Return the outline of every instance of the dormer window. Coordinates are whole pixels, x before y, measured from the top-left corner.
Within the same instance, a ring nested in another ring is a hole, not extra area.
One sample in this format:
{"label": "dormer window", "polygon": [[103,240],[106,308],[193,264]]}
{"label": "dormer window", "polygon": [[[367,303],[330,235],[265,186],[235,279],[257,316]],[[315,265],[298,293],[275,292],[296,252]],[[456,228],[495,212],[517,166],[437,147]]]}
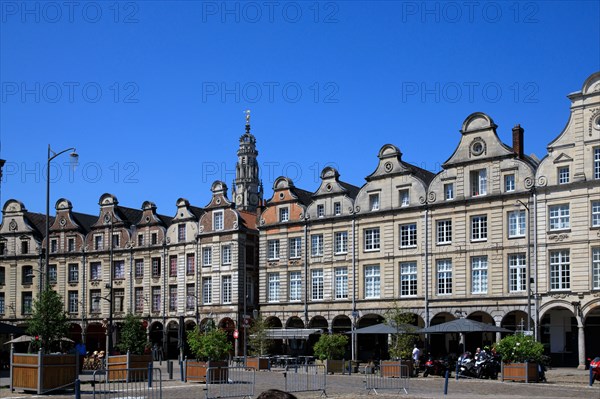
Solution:
{"label": "dormer window", "polygon": [[454,187],[453,183],[447,183],[449,184],[444,184],[444,196],[445,200],[450,200],[454,199]]}
{"label": "dormer window", "polygon": [[380,206],[380,202],[379,193],[369,194],[369,208],[371,211],[375,211],[379,210]]}
{"label": "dormer window", "polygon": [[185,242],[186,240],[186,227],[185,223],[180,223],[182,224],[178,224],[178,241],[181,242]]}
{"label": "dormer window", "polygon": [[339,202],[335,202],[333,212],[334,210],[334,215],[341,215],[341,203]]}
{"label": "dormer window", "polygon": [[112,239],[112,247],[115,248],[119,248],[120,244],[120,238],[119,234],[113,234]]}
{"label": "dormer window", "polygon": [[21,254],[28,254],[29,250],[29,242],[25,240],[24,240],[22,241],[21,242]]}
{"label": "dormer window", "polygon": [[75,238],[68,238],[67,241],[68,252],[74,252],[75,250]]}
{"label": "dormer window", "polygon": [[409,190],[407,189],[403,190],[400,190],[399,192],[399,196],[400,206],[402,207],[409,206],[410,204],[410,199]]}
{"label": "dormer window", "polygon": [[319,204],[318,206],[317,204],[317,217],[321,218],[325,216],[325,211],[324,206],[323,204]]}
{"label": "dormer window", "polygon": [[50,251],[51,253],[55,253],[57,252],[58,244],[58,240],[56,239],[52,239],[50,242]]}
{"label": "dormer window", "polygon": [[94,236],[94,249],[97,250],[102,250],[103,248],[103,239],[102,235],[98,235]]}
{"label": "dormer window", "polygon": [[284,207],[279,209],[279,221],[281,222],[285,222],[289,221],[289,209],[288,207]]}
{"label": "dormer window", "polygon": [[487,194],[487,171],[488,170],[484,169],[479,170],[471,171],[470,175],[471,181],[471,196],[482,196]]}
{"label": "dormer window", "polygon": [[214,230],[223,230],[224,227],[223,222],[223,211],[213,212],[213,222]]}
{"label": "dormer window", "polygon": [[569,166],[564,166],[566,167],[562,167],[558,168],[558,184],[565,184],[569,183],[570,179]]}

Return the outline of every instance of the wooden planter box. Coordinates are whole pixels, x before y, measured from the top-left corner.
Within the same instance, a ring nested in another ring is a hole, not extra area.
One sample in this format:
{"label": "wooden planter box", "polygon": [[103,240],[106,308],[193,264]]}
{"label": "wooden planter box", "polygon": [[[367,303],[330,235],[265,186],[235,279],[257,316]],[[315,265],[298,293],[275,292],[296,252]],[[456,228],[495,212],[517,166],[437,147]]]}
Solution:
{"label": "wooden planter box", "polygon": [[381,361],[380,366],[380,373],[382,377],[393,377],[398,378],[402,377],[405,378],[413,376],[413,365],[412,360],[399,360],[397,361]]}
{"label": "wooden planter box", "polygon": [[270,370],[270,362],[269,358],[255,357],[247,357],[246,362],[246,367],[253,368],[257,370]]}
{"label": "wooden planter box", "polygon": [[[121,355],[109,356],[107,359],[107,377],[108,381],[124,381],[128,382],[139,381],[147,381],[148,377],[148,364],[153,362],[152,355],[133,355],[128,353],[125,355]],[[138,370],[130,370],[132,369],[140,369]]]}
{"label": "wooden planter box", "polygon": [[511,381],[534,382],[538,382],[539,376],[538,371],[538,367],[536,363],[502,363],[502,381],[508,380]]}
{"label": "wooden planter box", "polygon": [[[228,367],[227,361],[213,361],[207,362],[192,360],[185,360],[185,382],[218,383],[227,383],[228,379]],[[211,377],[207,382],[207,371],[209,367],[213,368],[218,367],[212,371]]]}
{"label": "wooden planter box", "polygon": [[78,377],[79,364],[79,357],[76,355],[52,354],[42,354],[41,351],[36,354],[31,354],[11,353],[10,382],[10,388],[11,392],[18,389],[28,391],[34,391],[38,394],[43,394],[52,390],[68,387],[74,385],[75,381]]}
{"label": "wooden planter box", "polygon": [[328,373],[334,374],[337,373],[344,373],[345,369],[344,367],[345,363],[345,361],[343,360],[328,359],[324,360],[316,360],[316,364],[325,366],[327,374]]}

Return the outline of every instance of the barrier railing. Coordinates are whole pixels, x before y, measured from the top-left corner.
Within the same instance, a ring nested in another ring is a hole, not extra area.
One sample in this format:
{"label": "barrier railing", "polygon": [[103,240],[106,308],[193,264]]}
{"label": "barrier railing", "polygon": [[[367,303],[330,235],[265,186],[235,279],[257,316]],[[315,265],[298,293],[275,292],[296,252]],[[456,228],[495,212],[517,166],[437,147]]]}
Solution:
{"label": "barrier railing", "polygon": [[312,365],[304,364],[306,365],[287,366],[284,373],[283,373],[285,381],[285,392],[321,392],[321,396],[326,396],[326,388],[327,370],[325,366],[321,365]]}
{"label": "barrier railing", "polygon": [[378,393],[377,390],[394,390],[399,393],[402,391],[407,394],[409,389],[410,374],[410,370],[408,365],[399,362],[397,363],[389,363],[385,365],[385,370],[381,369],[375,374],[365,374],[365,388],[370,392]]}
{"label": "barrier railing", "polygon": [[206,399],[227,398],[239,397],[242,398],[251,398],[254,396],[255,380],[255,369],[241,366],[233,366],[229,367],[208,367],[206,375],[206,382],[205,395]]}
{"label": "barrier railing", "polygon": [[127,379],[119,380],[112,380],[107,377],[107,370],[96,370],[93,375],[92,386],[93,399],[145,398],[146,399],[162,399],[162,375],[160,369],[152,367],[152,362],[147,368],[126,369]]}

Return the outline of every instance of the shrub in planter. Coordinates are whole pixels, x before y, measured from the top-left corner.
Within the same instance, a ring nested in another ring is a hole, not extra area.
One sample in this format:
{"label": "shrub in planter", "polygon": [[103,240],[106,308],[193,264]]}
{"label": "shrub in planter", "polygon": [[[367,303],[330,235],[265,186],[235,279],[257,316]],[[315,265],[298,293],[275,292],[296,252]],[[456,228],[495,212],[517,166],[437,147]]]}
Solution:
{"label": "shrub in planter", "polygon": [[348,342],[348,338],[346,335],[338,334],[322,334],[313,349],[315,356],[326,366],[327,372],[331,373],[344,371],[344,363],[342,359],[346,350],[346,346]]}
{"label": "shrub in planter", "polygon": [[196,362],[190,361],[186,361],[186,380],[194,380],[204,382],[207,380],[207,369],[210,367],[225,367],[216,369],[209,377],[212,383],[226,381],[228,376],[226,367],[227,365],[226,361],[232,348],[231,344],[227,339],[227,335],[223,330],[217,329],[209,329],[201,332],[198,326],[195,330],[188,332],[187,341],[190,348],[197,360]]}
{"label": "shrub in planter", "polygon": [[501,357],[503,365],[502,378],[510,380],[530,382],[538,380],[538,363],[542,363],[543,359],[544,345],[538,342],[531,336],[526,336],[522,334],[516,334],[507,336],[494,345],[494,349]]}

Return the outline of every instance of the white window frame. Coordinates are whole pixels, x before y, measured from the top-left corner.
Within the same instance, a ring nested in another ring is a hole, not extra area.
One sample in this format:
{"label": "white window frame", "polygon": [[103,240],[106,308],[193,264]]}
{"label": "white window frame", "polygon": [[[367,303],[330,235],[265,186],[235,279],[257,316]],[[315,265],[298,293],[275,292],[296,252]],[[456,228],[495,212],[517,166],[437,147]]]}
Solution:
{"label": "white window frame", "polygon": [[471,258],[471,290],[472,294],[487,294],[488,290],[488,261],[487,256],[475,256]]}
{"label": "white window frame", "polygon": [[317,217],[319,218],[323,218],[325,215],[325,208],[324,204],[318,204],[317,207]]}
{"label": "white window frame", "polygon": [[560,250],[550,251],[550,265],[549,269],[550,277],[550,291],[561,291],[570,290],[571,273],[570,268],[570,251],[568,250]]}
{"label": "white window frame", "polygon": [[487,241],[487,235],[488,231],[487,226],[487,215],[475,215],[471,217],[471,241]]}
{"label": "white window frame", "polygon": [[280,298],[280,281],[278,272],[272,272],[267,274],[268,280],[268,293],[267,302],[279,302]]}
{"label": "white window frame", "polygon": [[334,298],[337,300],[341,300],[348,299],[349,292],[348,289],[348,267],[336,267],[334,270],[334,277],[335,281],[334,286]]}
{"label": "white window frame", "polygon": [[449,200],[453,200],[454,198],[454,184],[452,183],[447,183],[445,184],[444,185],[444,199],[448,201]]}
{"label": "white window frame", "polygon": [[379,226],[374,228],[364,228],[364,252],[376,251],[380,251],[380,230]]}
{"label": "white window frame", "polygon": [[365,299],[375,299],[380,298],[381,294],[380,273],[380,265],[368,265],[364,267],[364,295]]}
{"label": "white window frame", "polygon": [[213,228],[215,231],[219,231],[224,229],[224,212],[222,211],[214,211],[213,214]]}
{"label": "white window frame", "polygon": [[268,260],[278,260],[280,257],[280,240],[278,239],[271,239],[267,241],[267,256]]}
{"label": "white window frame", "polygon": [[71,283],[78,283],[79,281],[79,265],[75,263],[72,263],[68,264],[68,282]]}
{"label": "white window frame", "polygon": [[548,210],[549,216],[549,223],[550,231],[559,230],[570,229],[570,208],[569,204],[560,204],[558,205],[553,205],[549,206]]}
{"label": "white window frame", "polygon": [[335,216],[341,215],[341,202],[334,202],[333,207],[333,212]]}
{"label": "white window frame", "polygon": [[152,309],[151,309],[153,313],[160,312],[162,312],[162,304],[161,291],[161,287],[157,286],[153,286],[152,289]]}
{"label": "white window frame", "polygon": [[600,147],[595,147],[593,150],[593,175],[595,180],[596,180],[600,179]]}
{"label": "white window frame", "polygon": [[569,166],[562,166],[557,169],[558,184],[566,184],[570,182],[570,170]]}
{"label": "white window frame", "polygon": [[408,189],[401,189],[403,190],[399,190],[399,203],[400,207],[406,207],[410,205],[410,190]]}
{"label": "white window frame", "polygon": [[592,266],[592,290],[600,290],[600,247],[593,247],[592,250],[592,258],[591,262]]}
{"label": "white window frame", "polygon": [[143,313],[144,311],[144,304],[145,300],[144,295],[144,288],[142,287],[135,287],[134,292],[135,309],[135,313]]}
{"label": "white window frame", "polygon": [[228,304],[232,303],[232,276],[230,275],[226,275],[222,276],[222,303],[224,304]]}
{"label": "white window frame", "polygon": [[134,260],[134,269],[135,267],[134,273],[134,277],[137,278],[143,278],[144,274],[144,259],[142,259],[138,258]]}
{"label": "white window frame", "polygon": [[516,190],[515,175],[513,174],[506,174],[504,180],[505,192],[513,192]]}
{"label": "white window frame", "polygon": [[113,263],[113,278],[116,279],[121,280],[125,279],[125,261],[123,260],[114,260]]}
{"label": "white window frame", "polygon": [[508,237],[511,238],[524,237],[526,234],[526,212],[523,210],[516,210],[508,212]]}
{"label": "white window frame", "polygon": [[488,184],[487,175],[487,169],[480,169],[471,171],[471,196],[476,197],[483,196],[487,195],[487,182]]}
{"label": "white window frame", "polygon": [[301,258],[302,254],[302,238],[300,237],[293,237],[289,239],[289,258],[292,259],[296,259]]}
{"label": "white window frame", "polygon": [[212,247],[203,247],[202,250],[202,257],[203,267],[211,266],[212,264]]}
{"label": "white window frame", "polygon": [[208,304],[212,304],[212,277],[203,277],[202,280],[202,304],[206,305]]}
{"label": "white window frame", "polygon": [[508,266],[509,288],[509,292],[521,292],[526,291],[527,271],[527,260],[525,254],[508,254]]}
{"label": "white window frame", "polygon": [[452,219],[445,219],[443,220],[439,220],[436,222],[437,228],[437,244],[439,245],[452,244]]}
{"label": "white window frame", "polygon": [[302,301],[302,273],[299,271],[293,271],[289,273],[289,300],[293,302],[294,301]]}
{"label": "white window frame", "polygon": [[221,246],[221,252],[222,264],[225,265],[230,265],[232,262],[232,245],[230,244],[226,244]]}
{"label": "white window frame", "polygon": [[324,299],[324,274],[323,269],[311,269],[311,301],[320,301]]}
{"label": "white window frame", "polygon": [[101,280],[102,278],[102,264],[103,263],[94,261],[95,262],[90,262],[90,280],[95,281]]}
{"label": "white window frame", "polygon": [[178,242],[185,242],[186,240],[186,224],[184,223],[179,223],[177,227],[178,229]]}
{"label": "white window frame", "polygon": [[591,204],[591,226],[594,227],[600,227],[600,201],[593,201]]}
{"label": "white window frame", "polygon": [[380,208],[380,194],[378,193],[371,193],[373,194],[369,194],[369,207],[370,211],[378,211]]}
{"label": "white window frame", "polygon": [[334,235],[334,253],[337,254],[346,254],[348,251],[348,232],[346,231],[341,231],[339,232],[335,232]]}
{"label": "white window frame", "polygon": [[416,223],[410,223],[408,224],[400,225],[400,248],[411,248],[417,246],[417,227]]}
{"label": "white window frame", "polygon": [[279,222],[288,222],[289,220],[289,208],[287,207],[283,207],[279,209]]}
{"label": "white window frame", "polygon": [[311,235],[311,256],[323,256],[323,235],[321,234],[315,234]]}
{"label": "white window frame", "polygon": [[437,295],[451,295],[453,288],[453,280],[452,259],[440,259],[436,261],[437,275]]}
{"label": "white window frame", "polygon": [[413,297],[417,296],[417,288],[418,284],[417,275],[417,263],[413,261],[411,262],[400,262],[400,297]]}
{"label": "white window frame", "polygon": [[79,302],[78,297],[78,291],[68,291],[68,312],[71,313],[78,313]]}

